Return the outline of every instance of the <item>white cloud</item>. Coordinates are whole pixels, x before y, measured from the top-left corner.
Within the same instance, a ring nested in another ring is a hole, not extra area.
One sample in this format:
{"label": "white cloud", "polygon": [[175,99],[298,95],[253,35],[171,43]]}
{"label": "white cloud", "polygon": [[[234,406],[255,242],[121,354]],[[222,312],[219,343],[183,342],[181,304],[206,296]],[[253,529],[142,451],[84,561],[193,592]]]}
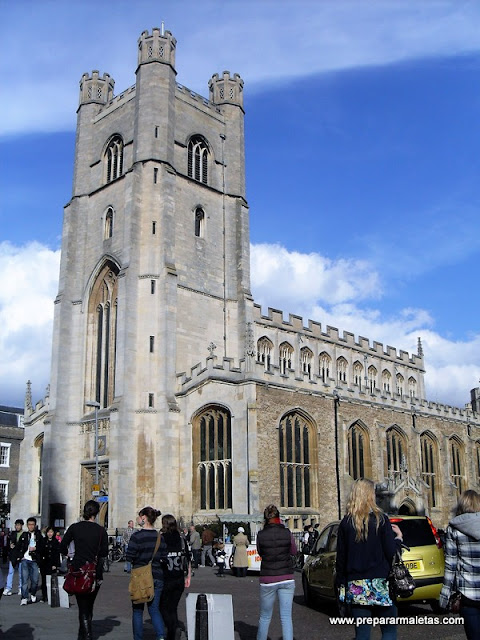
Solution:
{"label": "white cloud", "polygon": [[[472,2],[439,0],[426,3],[399,1],[307,1],[216,2],[180,2],[162,7],[163,19],[178,41],[177,54],[178,81],[203,95],[207,94],[207,81],[212,74],[227,69],[241,74],[251,91],[262,89],[265,84],[279,83],[321,72],[373,65],[384,65],[411,59],[435,56],[450,56],[480,50],[480,4]],[[0,134],[11,134],[29,131],[73,130],[78,94],[75,78],[94,69],[108,72],[115,78],[117,94],[134,84],[133,70],[136,63],[136,40],[143,30],[160,25],[157,0],[138,2],[133,14],[130,3],[116,2],[114,14],[111,4],[83,0],[66,3],[31,3],[28,11],[19,3],[10,3],[3,8],[4,17],[0,40],[4,55],[0,56],[2,85],[8,87],[9,100],[0,102]],[[24,32],[35,32],[35,56],[25,54],[25,38],[19,37],[19,29]],[[74,29],[73,24],[88,24],[88,29]]]}
{"label": "white cloud", "polygon": [[[380,279],[372,265],[351,260],[331,261],[318,254],[300,254],[276,245],[252,245],[252,292],[257,303],[282,310],[287,319],[289,312],[302,316],[306,325],[309,318],[322,323],[323,330],[328,325],[337,327],[342,332],[347,331],[374,341],[413,353],[417,353],[417,339],[421,338],[425,356],[427,399],[462,407],[468,402],[470,389],[478,385],[480,374],[480,334],[472,335],[470,339],[462,341],[444,338],[432,330],[434,319],[424,309],[404,308],[393,316],[386,316],[374,299],[378,297],[377,285]],[[364,306],[367,299],[373,302],[370,306]]]}
{"label": "white cloud", "polygon": [[[393,317],[385,317],[379,305],[363,306],[366,300],[377,302],[380,287],[378,274],[369,263],[352,260],[330,260],[319,254],[305,254],[290,251],[279,245],[260,244],[251,246],[252,288],[256,302],[302,316],[305,322],[309,319],[321,322],[323,327],[330,325],[363,337],[416,354],[418,336],[422,338],[427,370],[426,381],[428,399],[462,407],[469,399],[469,390],[478,385],[480,374],[480,334],[473,335],[467,341],[458,341],[440,336],[432,330],[433,320],[425,310],[409,308],[402,309]],[[53,318],[53,301],[57,293],[60,253],[35,242],[18,248],[6,242],[0,244],[0,373],[1,403],[23,406],[26,380],[32,379],[35,400],[42,397],[50,375],[51,341]]]}
{"label": "white cloud", "polygon": [[20,248],[4,241],[0,245],[0,386],[2,393],[1,403],[17,406],[23,406],[26,381],[31,378],[37,396],[43,396],[45,388],[49,381],[52,342],[53,302],[57,292],[60,255],[60,251],[54,251],[38,243],[31,243]]}

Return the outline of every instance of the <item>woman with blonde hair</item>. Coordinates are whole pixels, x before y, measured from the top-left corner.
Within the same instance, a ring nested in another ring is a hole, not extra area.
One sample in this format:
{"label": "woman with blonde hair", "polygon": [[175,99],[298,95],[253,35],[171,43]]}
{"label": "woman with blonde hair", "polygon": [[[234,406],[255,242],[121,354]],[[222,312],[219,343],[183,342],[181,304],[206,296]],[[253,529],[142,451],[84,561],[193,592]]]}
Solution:
{"label": "woman with blonde hair", "polygon": [[459,614],[464,618],[464,628],[468,640],[478,640],[480,636],[480,496],[476,491],[467,490],[461,494],[455,510],[455,517],[450,521],[446,531],[445,546],[445,566],[444,583],[440,596],[440,607],[446,608],[451,595],[456,592],[461,593],[460,609]]}
{"label": "woman with blonde hair", "polygon": [[[336,566],[336,583],[339,593],[339,600],[351,606],[351,614],[353,618],[393,617],[397,616],[397,609],[389,594],[388,577],[394,555],[401,548],[402,534],[398,527],[391,524],[388,518],[376,504],[374,483],[366,478],[354,481],[347,504],[347,512],[339,526],[338,532]],[[356,640],[370,640],[371,624],[362,623],[355,626]],[[395,640],[397,633],[396,624],[385,624],[381,625],[382,639]]]}

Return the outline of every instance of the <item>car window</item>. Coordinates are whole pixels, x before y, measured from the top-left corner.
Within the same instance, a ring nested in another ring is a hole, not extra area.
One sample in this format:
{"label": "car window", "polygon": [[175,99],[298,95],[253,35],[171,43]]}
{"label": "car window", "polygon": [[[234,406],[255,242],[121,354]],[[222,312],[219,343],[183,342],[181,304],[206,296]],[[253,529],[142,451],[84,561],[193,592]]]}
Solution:
{"label": "car window", "polygon": [[338,531],[338,525],[334,525],[331,529],[331,533],[330,537],[328,541],[327,550],[329,552],[335,552],[337,547]]}
{"label": "car window", "polygon": [[397,524],[403,533],[403,543],[409,547],[432,545],[435,545],[435,539],[431,528],[426,518],[410,519],[406,519],[394,518],[394,524]]}
{"label": "car window", "polygon": [[317,553],[321,550],[324,550],[326,547],[328,538],[331,528],[332,527],[327,527],[320,535],[315,547],[315,553]]}

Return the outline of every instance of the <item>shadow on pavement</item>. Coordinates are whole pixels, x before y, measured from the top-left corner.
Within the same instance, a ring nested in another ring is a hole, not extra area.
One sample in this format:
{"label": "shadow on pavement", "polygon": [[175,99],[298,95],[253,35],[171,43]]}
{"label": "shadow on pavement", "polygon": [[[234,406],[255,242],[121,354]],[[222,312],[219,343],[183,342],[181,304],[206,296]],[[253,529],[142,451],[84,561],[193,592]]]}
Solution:
{"label": "shadow on pavement", "polygon": [[121,622],[113,616],[109,616],[103,619],[94,619],[92,626],[92,629],[94,633],[94,636],[99,637],[105,636],[110,634],[116,627],[120,626]]}
{"label": "shadow on pavement", "polygon": [[9,630],[0,630],[0,640],[14,640],[18,639],[27,640],[34,640],[34,628],[30,624],[26,623],[20,623],[13,625]]}
{"label": "shadow on pavement", "polygon": [[258,627],[253,625],[248,624],[242,621],[235,621],[234,625],[234,629],[236,633],[238,633],[240,640],[256,640],[257,632]]}

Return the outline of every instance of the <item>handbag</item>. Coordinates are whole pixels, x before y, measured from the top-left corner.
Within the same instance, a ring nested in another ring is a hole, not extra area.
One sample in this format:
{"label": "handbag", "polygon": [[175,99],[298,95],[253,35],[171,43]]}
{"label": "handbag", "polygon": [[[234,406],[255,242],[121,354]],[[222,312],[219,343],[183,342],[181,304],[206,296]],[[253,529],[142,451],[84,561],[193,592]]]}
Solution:
{"label": "handbag", "polygon": [[395,599],[398,597],[407,598],[412,595],[416,587],[415,582],[409,571],[403,561],[400,553],[397,550],[392,561],[391,569],[388,578],[391,598]]}
{"label": "handbag", "polygon": [[90,561],[85,563],[78,569],[73,569],[73,564],[69,564],[63,587],[64,590],[71,595],[86,594],[91,593],[95,590],[96,584],[96,561]]}
{"label": "handbag", "polygon": [[133,604],[149,603],[154,597],[154,583],[152,571],[152,563],[153,559],[156,554],[160,544],[161,537],[161,533],[159,530],[156,543],[151,559],[148,564],[137,568],[132,568],[130,577],[129,588],[130,597]]}
{"label": "handbag", "polygon": [[460,592],[456,591],[450,595],[449,600],[447,606],[447,611],[451,613],[459,613],[460,611],[462,594]]}

